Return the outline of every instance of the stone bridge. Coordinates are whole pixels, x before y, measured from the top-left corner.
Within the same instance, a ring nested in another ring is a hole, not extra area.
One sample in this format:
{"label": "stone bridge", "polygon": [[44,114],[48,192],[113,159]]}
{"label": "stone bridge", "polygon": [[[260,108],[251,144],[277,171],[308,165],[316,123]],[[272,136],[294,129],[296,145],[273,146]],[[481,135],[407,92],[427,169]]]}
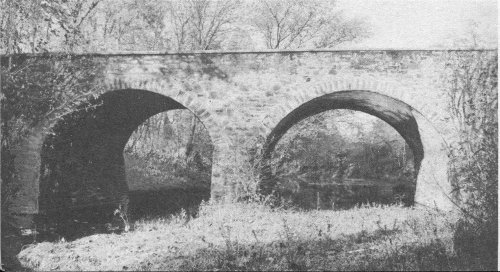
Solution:
{"label": "stone bridge", "polygon": [[[412,148],[418,173],[415,199],[416,203],[438,207],[446,210],[451,208],[450,197],[451,187],[448,177],[447,145],[454,141],[456,127],[451,120],[447,109],[448,71],[450,58],[465,55],[496,57],[495,51],[383,50],[342,50],[338,51],[296,51],[161,53],[62,55],[28,55],[5,57],[3,62],[21,63],[30,60],[41,65],[37,71],[43,74],[48,64],[52,68],[70,64],[77,67],[66,86],[85,83],[88,87],[88,104],[96,107],[75,107],[74,112],[56,112],[44,119],[15,151],[16,182],[23,185],[13,207],[14,212],[32,214],[57,206],[65,206],[80,201],[69,196],[83,183],[117,199],[127,190],[124,168],[123,149],[132,132],[146,119],[158,113],[174,109],[188,109],[201,120],[209,132],[214,147],[211,186],[211,198],[231,197],[240,190],[249,190],[246,171],[255,154],[248,150],[260,149],[262,154],[261,172],[266,173],[266,164],[276,144],[288,129],[301,120],[323,111],[337,109],[352,109],[373,115],[387,122],[397,130]],[[272,191],[272,184],[264,179],[260,185],[263,192]],[[93,169],[94,176],[83,175],[82,168]],[[54,195],[56,191],[68,197],[55,201]],[[50,179],[57,171],[60,180]],[[84,78],[89,72],[93,77]]]}

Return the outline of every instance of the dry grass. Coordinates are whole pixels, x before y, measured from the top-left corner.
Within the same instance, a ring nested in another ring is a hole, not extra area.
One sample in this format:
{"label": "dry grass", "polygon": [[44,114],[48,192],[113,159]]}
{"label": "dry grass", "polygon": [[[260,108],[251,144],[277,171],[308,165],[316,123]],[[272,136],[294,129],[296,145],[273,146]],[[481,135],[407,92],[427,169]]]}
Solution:
{"label": "dry grass", "polygon": [[273,209],[259,203],[233,203],[223,205],[205,204],[201,207],[199,217],[191,220],[183,213],[170,218],[136,222],[134,231],[122,234],[102,234],[86,237],[72,242],[42,243],[31,245],[19,253],[18,257],[22,264],[36,270],[224,270],[432,270],[460,269],[451,247],[455,216],[451,214],[444,215],[434,211],[396,206],[381,206],[361,207],[344,211],[311,211],[307,212]]}

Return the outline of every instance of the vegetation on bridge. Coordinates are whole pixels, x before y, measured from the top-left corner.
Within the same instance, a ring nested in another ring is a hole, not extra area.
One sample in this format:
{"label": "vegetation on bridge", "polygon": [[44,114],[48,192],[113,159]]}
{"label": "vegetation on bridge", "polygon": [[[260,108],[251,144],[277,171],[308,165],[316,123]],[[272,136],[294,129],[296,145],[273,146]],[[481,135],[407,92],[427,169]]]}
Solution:
{"label": "vegetation on bridge", "polygon": [[452,159],[450,169],[452,173],[451,181],[455,188],[456,197],[455,202],[462,212],[462,217],[458,223],[454,239],[455,249],[461,257],[466,258],[478,263],[485,263],[493,269],[497,266],[498,254],[498,113],[498,63],[497,58],[486,60],[473,56],[455,57],[450,60],[454,68],[448,71],[452,74],[450,82],[452,86],[449,91],[449,104],[453,120],[458,123],[458,134],[459,140],[450,146],[449,155]]}

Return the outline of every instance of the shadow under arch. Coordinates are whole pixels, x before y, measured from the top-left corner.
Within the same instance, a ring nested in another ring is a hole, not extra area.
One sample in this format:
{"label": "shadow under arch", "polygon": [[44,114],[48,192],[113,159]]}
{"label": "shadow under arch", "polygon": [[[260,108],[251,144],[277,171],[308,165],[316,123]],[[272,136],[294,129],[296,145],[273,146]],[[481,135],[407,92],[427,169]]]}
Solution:
{"label": "shadow under arch", "polygon": [[412,150],[414,158],[414,170],[418,174],[424,155],[424,148],[416,119],[413,113],[415,109],[403,102],[394,98],[371,91],[357,90],[335,92],[321,96],[304,103],[285,116],[275,127],[268,136],[263,147],[262,163],[260,172],[261,176],[261,181],[259,185],[260,194],[271,194],[275,187],[276,182],[272,176],[271,166],[270,164],[271,156],[278,142],[291,127],[305,118],[318,114],[325,111],[339,109],[347,109],[364,112],[377,117],[389,124],[401,135],[408,144]]}
{"label": "shadow under arch", "polygon": [[[53,135],[47,136],[42,147],[41,157],[40,180],[39,210],[42,215],[60,215],[65,218],[71,213],[90,207],[100,206],[107,215],[112,214],[118,205],[128,205],[128,188],[125,171],[125,161],[123,155],[124,148],[128,140],[136,128],[149,118],[159,113],[171,110],[188,109],[170,97],[150,91],[135,89],[123,89],[106,92],[96,99],[92,99],[84,106],[65,116],[53,126]],[[209,190],[206,195],[211,196]]]}

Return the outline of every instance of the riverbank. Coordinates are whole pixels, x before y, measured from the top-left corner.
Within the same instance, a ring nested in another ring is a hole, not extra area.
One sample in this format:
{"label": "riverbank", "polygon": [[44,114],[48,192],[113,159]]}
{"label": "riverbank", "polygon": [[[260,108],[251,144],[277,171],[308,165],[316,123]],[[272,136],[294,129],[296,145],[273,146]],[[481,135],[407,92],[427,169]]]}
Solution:
{"label": "riverbank", "polygon": [[430,270],[455,270],[464,268],[453,252],[452,244],[454,216],[435,211],[397,206],[368,206],[340,211],[301,211],[273,209],[258,203],[235,203],[222,205],[202,204],[198,217],[193,219],[182,212],[169,218],[135,221],[133,231],[120,234],[100,234],[89,236],[70,242],[46,242],[30,245],[19,253],[18,258],[24,266],[37,270],[240,270]]}

